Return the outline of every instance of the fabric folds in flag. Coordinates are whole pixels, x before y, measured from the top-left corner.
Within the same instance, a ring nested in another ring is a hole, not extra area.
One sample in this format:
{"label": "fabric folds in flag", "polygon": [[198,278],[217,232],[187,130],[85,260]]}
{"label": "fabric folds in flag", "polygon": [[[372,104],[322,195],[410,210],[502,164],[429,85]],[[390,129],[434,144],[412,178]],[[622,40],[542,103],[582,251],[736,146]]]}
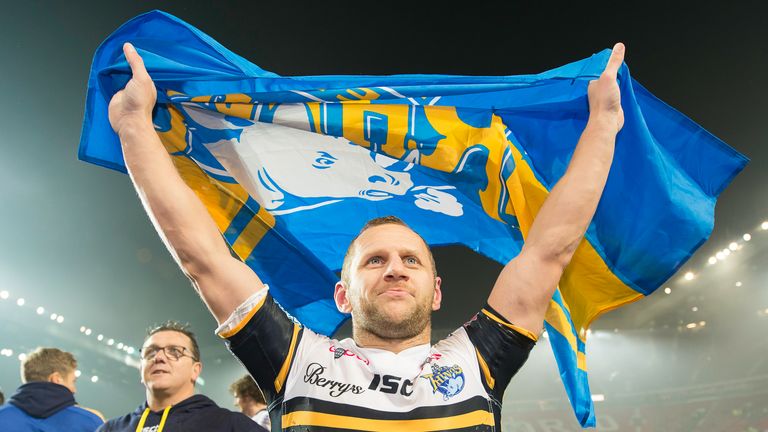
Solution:
{"label": "fabric folds in flag", "polygon": [[[125,172],[119,141],[108,123],[107,108],[111,96],[125,85],[131,74],[120,47],[128,40],[138,49],[159,92],[153,123],[180,174],[205,205],[231,249],[265,281],[282,307],[310,329],[330,335],[348,318],[336,310],[332,295],[347,244],[369,218],[393,214],[403,219],[432,245],[462,245],[504,265],[518,254],[539,208],[566,168],[588,116],[587,83],[600,75],[609,57],[609,50],[540,74],[512,76],[401,75],[391,76],[313,76],[283,77],[264,70],[226,49],[201,31],[166,13],[155,11],[131,19],[98,47],[90,73],[79,157],[88,162]],[[709,235],[713,227],[715,199],[747,162],[746,158],[644,89],[623,64],[618,74],[626,123],[617,138],[614,162],[597,212],[563,277],[546,316],[546,328],[569,399],[582,426],[595,425],[585,357],[586,329],[599,315],[650,294],[679,269]],[[476,287],[478,296],[486,296],[490,287]]]}

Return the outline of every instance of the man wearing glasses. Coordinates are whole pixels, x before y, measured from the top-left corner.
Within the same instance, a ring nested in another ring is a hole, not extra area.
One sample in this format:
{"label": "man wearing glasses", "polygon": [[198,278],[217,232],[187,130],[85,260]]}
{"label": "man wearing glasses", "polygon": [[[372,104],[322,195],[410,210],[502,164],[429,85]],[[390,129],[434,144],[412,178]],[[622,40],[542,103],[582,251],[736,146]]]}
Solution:
{"label": "man wearing glasses", "polygon": [[199,348],[194,335],[186,326],[173,322],[168,322],[150,329],[141,349],[141,380],[146,389],[146,400],[134,412],[110,420],[97,430],[104,432],[119,431],[164,432],[187,431],[246,431],[263,432],[264,429],[244,415],[220,407],[208,397],[195,393],[195,383],[202,370]]}

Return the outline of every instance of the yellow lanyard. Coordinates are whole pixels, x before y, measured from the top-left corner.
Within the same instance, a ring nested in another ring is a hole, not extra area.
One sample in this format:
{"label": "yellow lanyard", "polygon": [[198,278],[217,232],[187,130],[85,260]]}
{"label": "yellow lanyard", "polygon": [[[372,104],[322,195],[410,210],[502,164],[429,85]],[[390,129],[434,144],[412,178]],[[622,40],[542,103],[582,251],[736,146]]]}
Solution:
{"label": "yellow lanyard", "polygon": [[[134,432],[141,432],[148,416],[150,412],[150,408],[146,408],[142,415],[142,416]],[[160,422],[158,426],[157,432],[162,432],[165,423],[169,413],[171,406],[168,406],[164,411]]]}

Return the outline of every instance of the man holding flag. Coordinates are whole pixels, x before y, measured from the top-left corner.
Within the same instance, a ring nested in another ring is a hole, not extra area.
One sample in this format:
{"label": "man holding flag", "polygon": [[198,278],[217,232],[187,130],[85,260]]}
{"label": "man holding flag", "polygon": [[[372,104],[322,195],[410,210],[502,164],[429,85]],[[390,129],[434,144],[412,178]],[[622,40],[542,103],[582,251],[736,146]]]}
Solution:
{"label": "man holding flag", "polygon": [[291,427],[378,430],[445,430],[480,427],[472,430],[492,430],[500,427],[501,400],[507,384],[525,360],[543,326],[544,317],[557,284],[581,240],[595,212],[612,163],[616,136],[624,122],[616,76],[624,56],[624,46],[617,43],[601,77],[589,84],[589,118],[567,170],[541,207],[527,236],[522,252],[504,267],[489,296],[487,305],[474,319],[439,343],[430,346],[430,313],[441,306],[441,282],[426,242],[397,217],[378,218],[368,223],[350,245],[333,295],[339,310],[352,315],[353,339],[338,341],[317,334],[293,322],[272,299],[266,286],[250,268],[232,255],[205,207],[178,174],[152,123],[152,112],[156,99],[156,89],[133,45],[126,44],[123,49],[133,75],[123,90],[114,95],[109,105],[109,122],[120,137],[125,163],[139,196],[163,240],[220,325],[216,333],[227,339],[230,348],[242,361],[267,396],[272,423],[290,431]]}

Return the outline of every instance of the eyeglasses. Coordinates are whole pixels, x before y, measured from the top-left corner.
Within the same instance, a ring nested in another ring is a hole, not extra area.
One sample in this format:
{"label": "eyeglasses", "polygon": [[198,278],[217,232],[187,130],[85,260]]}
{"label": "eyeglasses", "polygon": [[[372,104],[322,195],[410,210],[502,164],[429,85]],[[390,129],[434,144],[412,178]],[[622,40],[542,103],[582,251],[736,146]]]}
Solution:
{"label": "eyeglasses", "polygon": [[141,354],[142,359],[146,361],[154,359],[159,352],[162,350],[167,358],[174,361],[178,361],[182,357],[191,357],[195,362],[199,360],[192,355],[184,353],[189,350],[182,346],[170,345],[162,347],[151,345],[142,349]]}

